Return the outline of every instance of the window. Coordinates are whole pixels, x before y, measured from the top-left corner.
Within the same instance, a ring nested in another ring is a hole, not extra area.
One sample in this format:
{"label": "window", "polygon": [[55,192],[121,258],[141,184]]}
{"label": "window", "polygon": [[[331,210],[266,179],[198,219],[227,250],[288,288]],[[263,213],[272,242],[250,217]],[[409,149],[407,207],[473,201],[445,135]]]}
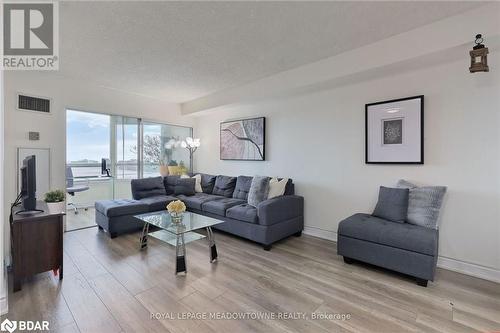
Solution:
{"label": "window", "polygon": [[68,110],[67,115],[67,128],[66,155],[67,163],[72,169],[74,178],[87,178],[98,177],[101,173],[101,159],[105,158],[109,159],[111,150],[110,137],[110,116],[93,113]]}
{"label": "window", "polygon": [[192,128],[186,127],[162,124],[150,122],[143,122],[143,173],[144,177],[153,177],[159,175],[159,168],[160,164],[170,165],[179,167],[185,169],[186,171],[190,169],[191,163],[189,153],[186,149],[181,147],[179,143],[187,137],[192,136]]}
{"label": "window", "polygon": [[67,165],[71,167],[75,178],[101,178],[101,160],[104,158],[110,161],[111,176],[116,180],[160,176],[159,168],[161,164],[177,166],[186,171],[190,169],[191,164],[189,152],[179,145],[180,141],[192,135],[192,128],[144,121],[138,118],[116,116],[71,110],[67,110]]}

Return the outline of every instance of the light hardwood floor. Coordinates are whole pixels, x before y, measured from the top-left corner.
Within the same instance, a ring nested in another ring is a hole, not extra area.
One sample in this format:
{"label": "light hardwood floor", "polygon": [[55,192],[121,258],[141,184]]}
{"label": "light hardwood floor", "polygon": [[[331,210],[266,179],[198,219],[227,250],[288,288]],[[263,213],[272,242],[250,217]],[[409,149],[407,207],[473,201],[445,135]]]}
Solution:
{"label": "light hardwood floor", "polygon": [[96,225],[95,218],[95,210],[92,206],[86,210],[83,208],[78,208],[78,214],[75,214],[73,209],[68,209],[66,216],[66,230],[69,231],[95,226]]}
{"label": "light hardwood floor", "polygon": [[[207,243],[204,239],[187,245],[188,275],[174,276],[174,248],[151,238],[148,250],[140,252],[138,248],[138,233],[111,239],[95,228],[65,233],[65,275],[61,284],[51,273],[41,274],[24,283],[22,291],[9,294],[9,319],[24,320],[49,320],[51,330],[61,332],[476,332],[491,332],[500,329],[500,285],[444,270],[438,270],[437,279],[426,288],[417,286],[412,279],[362,264],[346,265],[336,253],[335,243],[304,235],[299,238],[292,237],[276,244],[270,252],[263,251],[259,245],[222,233],[215,233],[219,254],[219,262],[209,264]],[[285,312],[303,312],[309,319],[277,320],[187,320],[151,319],[151,314],[166,315],[224,313],[280,313]],[[340,314],[351,315],[348,320],[312,320],[312,313]]]}

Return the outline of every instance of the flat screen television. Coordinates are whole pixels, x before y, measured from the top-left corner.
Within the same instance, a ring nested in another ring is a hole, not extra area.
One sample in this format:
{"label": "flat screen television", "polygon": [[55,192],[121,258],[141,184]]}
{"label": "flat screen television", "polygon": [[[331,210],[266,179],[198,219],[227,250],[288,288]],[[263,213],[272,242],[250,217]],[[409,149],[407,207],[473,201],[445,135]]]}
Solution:
{"label": "flat screen television", "polygon": [[23,161],[23,165],[21,168],[21,192],[20,194],[22,202],[22,206],[24,211],[36,211],[36,159],[35,155],[27,156]]}

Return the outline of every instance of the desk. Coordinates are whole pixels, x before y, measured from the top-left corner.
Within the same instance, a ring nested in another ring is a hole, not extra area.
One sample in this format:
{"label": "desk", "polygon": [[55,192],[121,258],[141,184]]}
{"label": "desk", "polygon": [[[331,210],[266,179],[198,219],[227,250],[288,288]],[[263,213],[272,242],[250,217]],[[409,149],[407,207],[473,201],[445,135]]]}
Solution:
{"label": "desk", "polygon": [[14,284],[14,292],[21,290],[21,283],[24,278],[40,273],[52,270],[59,270],[59,279],[63,279],[63,219],[64,213],[50,214],[46,203],[42,201],[37,201],[37,208],[45,211],[37,214],[15,214],[23,208],[15,207],[10,218],[11,234],[12,261]]}

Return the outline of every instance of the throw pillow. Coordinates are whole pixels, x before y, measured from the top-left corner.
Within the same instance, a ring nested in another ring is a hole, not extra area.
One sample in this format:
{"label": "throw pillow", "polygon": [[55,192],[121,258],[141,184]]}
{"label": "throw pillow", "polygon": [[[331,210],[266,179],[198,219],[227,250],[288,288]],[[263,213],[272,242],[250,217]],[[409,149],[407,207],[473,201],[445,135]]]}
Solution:
{"label": "throw pillow", "polygon": [[252,180],[250,188],[248,195],[248,204],[255,207],[261,202],[267,199],[269,190],[269,177],[255,176]]}
{"label": "throw pillow", "polygon": [[232,177],[228,176],[218,175],[216,178],[212,193],[213,194],[223,196],[229,198],[231,198],[233,194],[236,182],[236,177]]}
{"label": "throw pillow", "polygon": [[406,219],[408,210],[408,204],[409,190],[400,188],[389,188],[381,186],[379,192],[378,202],[372,215],[378,217],[394,222],[400,223],[404,223]]}
{"label": "throw pillow", "polygon": [[200,174],[196,174],[195,176],[190,177],[187,175],[181,175],[181,178],[186,179],[190,178],[194,178],[195,180],[195,192],[198,193],[202,193],[203,191],[201,184],[201,176]]}
{"label": "throw pillow", "polygon": [[429,186],[419,187],[414,184],[404,180],[399,180],[396,187],[409,189],[409,197],[407,223],[435,229],[438,229],[438,219],[444,196],[448,188],[444,186]]}
{"label": "throw pillow", "polygon": [[191,196],[195,194],[195,184],[196,180],[193,178],[179,178],[175,186],[174,193],[176,195],[180,195],[180,194],[188,196]]}
{"label": "throw pillow", "polygon": [[288,181],[288,178],[284,178],[280,180],[279,181],[277,177],[273,177],[269,182],[269,188],[268,199],[284,195],[286,186]]}
{"label": "throw pillow", "polygon": [[164,186],[166,190],[166,194],[169,195],[170,195],[174,194],[176,182],[181,177],[177,175],[169,175],[165,177],[164,178]]}
{"label": "throw pillow", "polygon": [[134,199],[138,200],[144,198],[161,195],[165,195],[166,191],[164,186],[162,177],[150,177],[152,178],[135,179],[131,180],[131,185],[132,195]]}
{"label": "throw pillow", "polygon": [[216,178],[216,176],[207,174],[201,174],[201,186],[204,193],[212,194],[214,186]]}

